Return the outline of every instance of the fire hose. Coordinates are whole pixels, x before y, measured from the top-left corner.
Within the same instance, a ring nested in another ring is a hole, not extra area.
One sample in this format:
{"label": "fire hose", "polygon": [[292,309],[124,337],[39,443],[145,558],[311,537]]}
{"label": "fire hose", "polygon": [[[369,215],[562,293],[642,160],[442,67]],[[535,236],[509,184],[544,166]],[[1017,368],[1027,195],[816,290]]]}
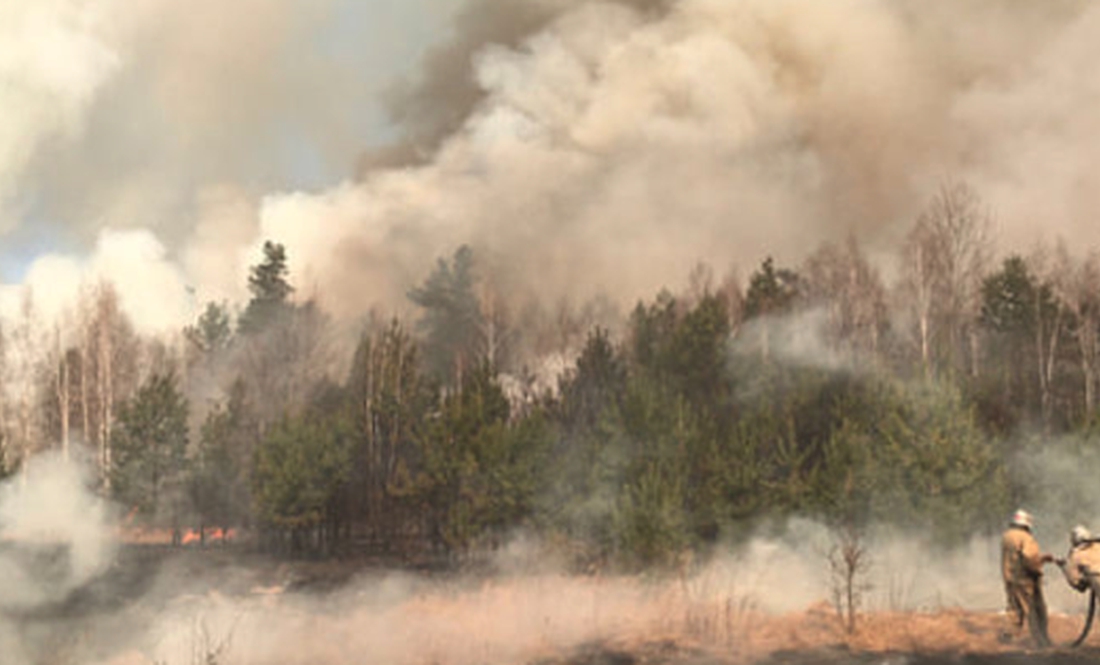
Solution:
{"label": "fire hose", "polygon": [[1081,645],[1087,637],[1090,631],[1095,615],[1097,604],[1097,599],[1095,590],[1090,586],[1087,617],[1082,631],[1075,641],[1071,643],[1071,647],[1077,647]]}

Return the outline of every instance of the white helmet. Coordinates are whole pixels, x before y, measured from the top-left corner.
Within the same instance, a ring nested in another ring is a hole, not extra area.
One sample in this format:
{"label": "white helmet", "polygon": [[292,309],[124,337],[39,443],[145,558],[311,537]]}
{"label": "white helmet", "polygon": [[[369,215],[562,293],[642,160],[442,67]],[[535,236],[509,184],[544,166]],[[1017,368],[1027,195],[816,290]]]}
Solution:
{"label": "white helmet", "polygon": [[1033,518],[1030,513],[1022,509],[1018,509],[1013,513],[1011,520],[1011,525],[1030,529],[1033,525]]}
{"label": "white helmet", "polygon": [[1070,537],[1071,544],[1075,546],[1091,540],[1092,536],[1089,530],[1085,527],[1081,525],[1077,525],[1071,530]]}

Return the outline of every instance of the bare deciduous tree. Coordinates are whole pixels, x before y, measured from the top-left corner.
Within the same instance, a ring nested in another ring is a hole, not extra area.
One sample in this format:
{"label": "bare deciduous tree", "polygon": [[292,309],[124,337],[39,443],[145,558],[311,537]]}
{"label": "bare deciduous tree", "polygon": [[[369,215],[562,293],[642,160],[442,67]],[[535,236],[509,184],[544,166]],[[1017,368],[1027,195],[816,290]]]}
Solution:
{"label": "bare deciduous tree", "polygon": [[23,294],[18,318],[12,328],[9,362],[10,373],[6,376],[11,402],[15,409],[13,427],[10,438],[14,444],[12,448],[24,471],[28,467],[23,463],[35,452],[39,444],[39,434],[38,385],[35,379],[41,366],[44,351],[41,347],[42,333],[37,312],[35,308],[33,295],[28,288]]}
{"label": "bare deciduous tree", "polygon": [[141,365],[140,344],[129,321],[121,309],[118,294],[110,282],[101,282],[85,293],[81,309],[83,322],[80,327],[82,338],[80,343],[81,373],[80,381],[81,413],[86,443],[95,447],[97,464],[104,490],[110,490],[110,471],[112,463],[111,442],[116,406],[118,402],[130,395],[140,381],[139,370]]}
{"label": "bare deciduous tree", "polygon": [[481,352],[494,368],[502,369],[506,366],[515,334],[511,327],[508,304],[501,289],[491,280],[485,279],[478,286],[478,298],[482,315],[480,337]]}
{"label": "bare deciduous tree", "polygon": [[71,403],[70,364],[67,349],[62,343],[61,323],[55,321],[54,330],[54,344],[52,362],[54,369],[54,388],[58,414],[60,442],[63,458],[67,461],[70,457],[70,423]]}
{"label": "bare deciduous tree", "polygon": [[979,372],[980,348],[977,322],[980,310],[980,285],[990,257],[991,214],[984,209],[976,192],[964,182],[950,182],[943,185],[918,218],[903,247],[902,285],[916,322],[921,363],[927,376],[934,374],[933,337],[942,336],[942,343],[951,361],[961,350],[963,337],[968,338],[969,372],[975,375]]}
{"label": "bare deciduous tree", "polygon": [[1096,407],[1097,364],[1100,359],[1100,263],[1100,255],[1094,250],[1080,260],[1073,259],[1063,241],[1057,246],[1053,269],[1050,274],[1051,283],[1055,296],[1068,310],[1072,324],[1072,335],[1076,342],[1083,385],[1083,404],[1086,418],[1091,418]]}
{"label": "bare deciduous tree", "polygon": [[834,608],[840,621],[848,634],[855,634],[858,616],[863,604],[863,595],[871,588],[866,579],[871,564],[862,531],[849,521],[834,529],[834,543],[828,554],[828,560],[830,572],[830,591]]}
{"label": "bare deciduous tree", "polygon": [[1037,287],[1034,300],[1031,304],[1034,309],[1033,314],[1038,381],[1040,390],[1040,402],[1041,414],[1044,426],[1049,428],[1053,412],[1054,376],[1059,350],[1059,344],[1063,337],[1068,323],[1068,311],[1063,301],[1056,294],[1053,286],[1055,269],[1050,259],[1050,250],[1045,244],[1041,243],[1036,245],[1026,261],[1032,268],[1036,277]]}
{"label": "bare deciduous tree", "polygon": [[868,262],[854,236],[850,236],[843,246],[828,244],[821,247],[807,260],[804,270],[807,295],[811,302],[827,307],[830,332],[834,343],[875,357],[879,350],[881,333],[886,323],[885,289],[877,271]]}

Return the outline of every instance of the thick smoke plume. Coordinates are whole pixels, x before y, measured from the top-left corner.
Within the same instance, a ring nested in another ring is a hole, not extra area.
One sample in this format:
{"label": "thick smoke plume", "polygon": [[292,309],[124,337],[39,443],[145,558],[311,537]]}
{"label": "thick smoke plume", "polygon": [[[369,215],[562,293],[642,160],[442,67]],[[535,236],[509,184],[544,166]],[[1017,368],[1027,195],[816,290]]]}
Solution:
{"label": "thick smoke plume", "polygon": [[[197,12],[235,27],[225,33],[201,31],[194,20],[169,21],[176,10],[154,1],[133,17],[106,3],[85,22],[46,12],[42,23],[80,28],[73,44],[103,57],[77,57],[84,69],[50,79],[72,109],[65,119],[25,135],[66,139],[35,138],[2,168],[65,204],[52,218],[107,225],[151,223],[159,241],[181,249],[165,256],[179,267],[179,319],[207,298],[241,297],[241,277],[263,238],[286,242],[296,279],[340,315],[359,316],[372,305],[398,306],[435,259],[471,242],[510,296],[581,299],[598,291],[629,300],[680,280],[695,263],[752,265],[768,252],[793,261],[823,241],[853,232],[879,257],[889,256],[936,184],[948,176],[970,181],[996,212],[1005,249],[1029,245],[1039,234],[1063,234],[1082,247],[1095,243],[1096,164],[1089,140],[1097,128],[1091,104],[1100,11],[1090,3],[1062,0],[1034,5],[993,0],[932,8],[918,3],[687,0],[682,2],[484,2],[459,12],[451,41],[429,52],[423,72],[396,94],[393,109],[405,131],[390,152],[407,158],[365,159],[337,185],[290,192],[286,179],[247,176],[260,162],[299,166],[312,158],[271,159],[287,113],[300,113],[330,134],[297,138],[313,150],[359,142],[332,92],[356,91],[339,55],[298,59],[316,48],[316,28],[343,6],[287,3]],[[150,80],[168,99],[168,132],[144,121]],[[135,60],[159,33],[137,19],[173,29],[166,54]],[[154,184],[142,168],[130,169],[135,144],[159,163]],[[159,152],[144,143],[147,133],[184,144]],[[127,304],[142,325],[146,299]],[[983,26],[980,39],[960,26]],[[362,106],[353,95],[343,109]],[[250,56],[237,60],[242,42]],[[123,118],[129,135],[114,126]]]}

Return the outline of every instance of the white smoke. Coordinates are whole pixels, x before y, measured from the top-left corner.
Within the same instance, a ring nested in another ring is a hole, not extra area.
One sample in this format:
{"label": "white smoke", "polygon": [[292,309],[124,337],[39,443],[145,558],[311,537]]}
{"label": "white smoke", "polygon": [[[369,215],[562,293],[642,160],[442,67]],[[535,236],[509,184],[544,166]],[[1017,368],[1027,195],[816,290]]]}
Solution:
{"label": "white smoke", "polygon": [[59,453],[49,453],[30,458],[24,470],[0,484],[0,573],[5,581],[4,592],[0,598],[0,613],[33,611],[54,603],[64,602],[69,595],[101,574],[110,566],[115,550],[111,508],[90,490],[88,473],[79,463],[64,460]]}
{"label": "white smoke", "polygon": [[51,322],[63,322],[68,326],[76,325],[74,319],[82,297],[103,281],[114,285],[123,310],[128,313],[137,330],[145,334],[155,334],[173,331],[192,318],[196,305],[183,274],[177,264],[169,259],[165,247],[150,231],[144,229],[118,230],[108,228],[101,231],[92,254],[87,258],[51,254],[38,258],[29,267],[22,285],[4,287],[0,292],[0,313],[6,321],[19,321],[24,315],[23,308],[29,301],[40,325],[50,326]]}
{"label": "white smoke", "polygon": [[730,343],[729,351],[733,356],[761,357],[765,355],[789,367],[816,369],[831,372],[861,373],[873,368],[859,353],[839,349],[829,341],[828,328],[830,324],[828,308],[822,307],[812,307],[787,314],[778,316],[766,315],[753,318],[742,326]]}
{"label": "white smoke", "polygon": [[64,0],[6,2],[0,8],[0,107],[4,108],[4,122],[0,124],[0,229],[9,230],[18,223],[11,208],[18,206],[17,187],[21,176],[44,145],[57,138],[73,138],[83,130],[87,109],[98,90],[120,66],[119,54],[110,46],[104,12],[106,3],[94,4],[75,3]]}

